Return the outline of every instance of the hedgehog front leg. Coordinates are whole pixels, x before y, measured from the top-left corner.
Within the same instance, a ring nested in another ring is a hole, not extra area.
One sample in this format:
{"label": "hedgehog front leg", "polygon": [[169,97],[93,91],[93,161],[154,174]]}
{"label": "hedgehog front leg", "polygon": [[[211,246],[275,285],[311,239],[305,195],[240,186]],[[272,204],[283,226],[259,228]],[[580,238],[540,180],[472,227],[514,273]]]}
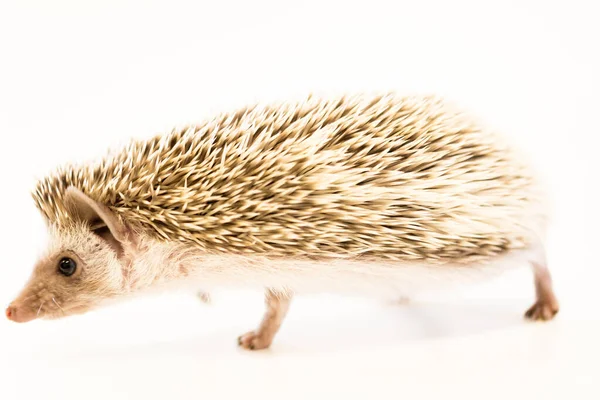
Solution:
{"label": "hedgehog front leg", "polygon": [[546,264],[545,258],[543,257],[539,260],[530,262],[533,269],[536,294],[536,302],[526,311],[525,316],[527,319],[534,320],[550,320],[556,315],[559,310],[559,305],[553,290],[551,276]]}
{"label": "hedgehog front leg", "polygon": [[258,329],[247,333],[238,338],[238,345],[246,349],[255,350],[264,349],[269,347],[273,339],[280,327],[282,322],[286,315],[291,301],[291,294],[286,292],[269,289],[265,294],[266,312]]}

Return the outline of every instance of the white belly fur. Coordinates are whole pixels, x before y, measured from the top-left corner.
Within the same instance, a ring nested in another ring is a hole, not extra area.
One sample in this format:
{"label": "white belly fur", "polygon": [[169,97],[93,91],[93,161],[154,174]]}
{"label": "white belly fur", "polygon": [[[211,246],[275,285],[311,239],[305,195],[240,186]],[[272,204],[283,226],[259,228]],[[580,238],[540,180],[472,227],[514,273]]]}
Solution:
{"label": "white belly fur", "polygon": [[464,284],[496,276],[512,268],[524,266],[526,262],[536,258],[536,252],[532,250],[521,250],[510,252],[492,259],[484,263],[462,264],[432,264],[412,262],[368,262],[341,260],[325,261],[314,261],[287,259],[273,260],[263,256],[205,256],[186,281],[205,290],[220,288],[262,289],[266,288],[281,289],[301,294],[325,293],[380,297],[410,296],[420,292],[447,288],[453,284]]}

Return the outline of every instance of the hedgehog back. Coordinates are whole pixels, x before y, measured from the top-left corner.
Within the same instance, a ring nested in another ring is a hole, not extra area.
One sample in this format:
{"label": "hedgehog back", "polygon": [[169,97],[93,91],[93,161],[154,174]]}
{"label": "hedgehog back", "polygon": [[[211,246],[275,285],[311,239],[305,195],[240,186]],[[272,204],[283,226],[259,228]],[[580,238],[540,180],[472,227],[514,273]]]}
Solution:
{"label": "hedgehog back", "polygon": [[401,97],[389,94],[381,96],[362,96],[327,99],[309,98],[302,102],[249,107],[220,115],[199,125],[185,127],[147,140],[137,140],[94,163],[63,167],[38,182],[33,194],[36,204],[48,221],[58,227],[68,223],[69,215],[62,200],[67,186],[75,186],[92,198],[107,205],[126,221],[158,239],[189,242],[212,253],[266,254],[271,256],[344,257],[371,257],[398,260],[463,261],[486,258],[527,245],[532,239],[531,217],[539,203],[534,180],[529,171],[497,137],[436,97]]}

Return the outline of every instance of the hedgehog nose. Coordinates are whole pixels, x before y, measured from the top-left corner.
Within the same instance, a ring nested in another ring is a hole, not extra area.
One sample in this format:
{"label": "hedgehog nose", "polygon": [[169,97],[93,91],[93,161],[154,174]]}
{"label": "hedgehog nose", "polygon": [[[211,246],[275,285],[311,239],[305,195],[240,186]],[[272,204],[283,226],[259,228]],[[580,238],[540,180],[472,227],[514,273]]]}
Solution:
{"label": "hedgehog nose", "polygon": [[5,310],[5,314],[8,319],[14,322],[22,323],[30,321],[37,318],[35,311],[31,311],[21,305],[16,305],[12,304]]}
{"label": "hedgehog nose", "polygon": [[8,306],[5,312],[6,316],[9,320],[14,320],[16,317],[17,311],[16,307],[12,306]]}

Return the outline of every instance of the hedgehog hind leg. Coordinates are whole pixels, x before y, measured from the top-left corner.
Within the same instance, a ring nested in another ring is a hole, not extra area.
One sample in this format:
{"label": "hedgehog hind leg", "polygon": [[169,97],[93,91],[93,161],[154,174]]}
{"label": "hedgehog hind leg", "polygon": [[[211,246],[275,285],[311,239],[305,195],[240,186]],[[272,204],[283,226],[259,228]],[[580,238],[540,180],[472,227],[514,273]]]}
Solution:
{"label": "hedgehog hind leg", "polygon": [[544,321],[551,320],[559,312],[559,305],[552,286],[552,279],[543,251],[540,251],[541,256],[536,257],[530,261],[534,276],[534,280],[536,296],[536,301],[525,313],[525,318],[532,320],[539,320]]}
{"label": "hedgehog hind leg", "polygon": [[260,324],[257,330],[248,332],[238,338],[238,345],[243,348],[251,350],[258,350],[268,348],[271,344],[283,321],[288,311],[291,300],[291,294],[288,292],[268,289],[265,294],[266,311]]}

